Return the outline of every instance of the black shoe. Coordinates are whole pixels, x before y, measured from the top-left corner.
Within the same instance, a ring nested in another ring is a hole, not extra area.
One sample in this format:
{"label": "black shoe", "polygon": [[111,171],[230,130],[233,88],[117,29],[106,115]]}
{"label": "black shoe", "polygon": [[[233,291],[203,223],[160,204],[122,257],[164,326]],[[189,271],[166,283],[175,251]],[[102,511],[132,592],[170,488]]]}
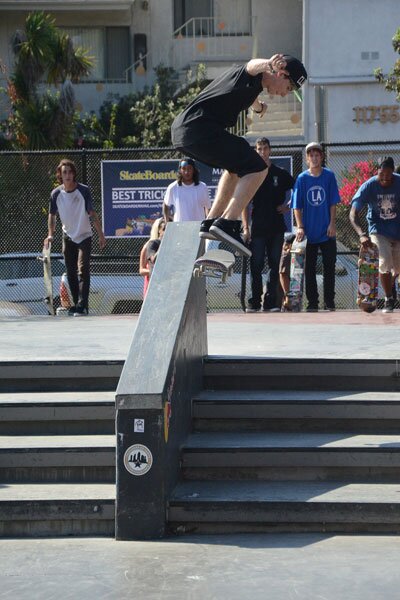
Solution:
{"label": "black shoe", "polygon": [[210,228],[210,232],[215,235],[216,238],[222,241],[225,241],[232,245],[236,251],[245,256],[250,257],[252,254],[250,250],[246,246],[240,234],[241,225],[240,221],[229,220],[222,218],[218,218]]}
{"label": "black shoe", "polygon": [[249,306],[246,309],[246,313],[254,313],[259,312],[261,311],[261,307],[253,308],[255,307]]}
{"label": "black shoe", "polygon": [[88,310],[86,307],[78,306],[77,306],[73,315],[75,317],[87,316],[88,314]]}
{"label": "black shoe", "polygon": [[392,313],[394,309],[394,299],[392,298],[388,298],[386,299],[385,300],[384,307],[382,312],[385,313]]}
{"label": "black shoe", "polygon": [[68,310],[68,316],[74,316],[75,312],[76,312],[77,308],[76,306],[71,306]]}
{"label": "black shoe", "polygon": [[306,312],[315,313],[313,312],[318,312],[318,307],[316,306],[307,305],[309,306],[306,308]]}
{"label": "black shoe", "polygon": [[210,218],[212,219],[206,219],[201,222],[200,230],[199,233],[199,237],[205,239],[216,240],[217,238],[211,233],[210,232],[210,228],[213,224],[215,220],[215,219]]}
{"label": "black shoe", "polygon": [[324,309],[328,311],[333,312],[336,310],[334,303],[333,305],[325,305]]}

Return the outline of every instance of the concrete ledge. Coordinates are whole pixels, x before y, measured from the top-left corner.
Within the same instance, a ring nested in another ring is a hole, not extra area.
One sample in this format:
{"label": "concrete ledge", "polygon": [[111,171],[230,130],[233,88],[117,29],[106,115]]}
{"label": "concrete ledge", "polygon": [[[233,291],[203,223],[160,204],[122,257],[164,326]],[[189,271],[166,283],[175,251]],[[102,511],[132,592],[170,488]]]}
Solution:
{"label": "concrete ledge", "polygon": [[[204,243],[199,237],[199,223],[188,222],[168,224],[159,252],[155,268],[116,393],[117,421],[117,477],[116,538],[127,540],[162,537],[166,531],[166,506],[167,500],[180,475],[180,447],[191,428],[191,399],[202,387],[203,359],[207,352],[206,294],[204,278],[193,279],[193,263],[204,247]],[[152,456],[151,469],[143,476],[137,477],[125,467],[126,452],[137,444]],[[140,421],[143,430],[135,431],[134,424]]]}

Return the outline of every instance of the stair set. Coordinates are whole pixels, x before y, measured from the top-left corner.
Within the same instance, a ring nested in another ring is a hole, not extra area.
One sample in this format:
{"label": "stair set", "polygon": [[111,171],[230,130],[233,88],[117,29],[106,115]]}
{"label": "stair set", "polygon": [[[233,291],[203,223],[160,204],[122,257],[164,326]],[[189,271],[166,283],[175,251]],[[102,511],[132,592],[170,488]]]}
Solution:
{"label": "stair set", "polygon": [[[204,388],[192,401],[192,431],[181,448],[181,477],[167,504],[168,529],[171,534],[251,532],[399,532],[400,528],[400,408],[399,375],[396,361],[289,359],[206,357],[204,361]],[[114,535],[115,485],[115,417],[114,396],[123,363],[83,361],[0,363],[0,533],[1,537]]]}

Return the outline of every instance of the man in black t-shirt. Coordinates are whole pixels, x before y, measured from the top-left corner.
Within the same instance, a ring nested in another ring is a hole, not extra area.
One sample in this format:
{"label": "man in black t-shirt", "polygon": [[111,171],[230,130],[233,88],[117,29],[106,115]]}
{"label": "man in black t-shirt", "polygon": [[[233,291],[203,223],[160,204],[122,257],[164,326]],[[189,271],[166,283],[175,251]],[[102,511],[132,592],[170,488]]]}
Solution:
{"label": "man in black t-shirt", "polygon": [[[254,196],[251,205],[244,211],[243,218],[245,239],[251,240],[250,247],[252,254],[250,262],[252,293],[246,312],[259,312],[262,306],[264,311],[279,311],[277,299],[277,292],[279,277],[279,265],[283,242],[284,233],[286,229],[284,214],[290,210],[286,201],[287,191],[293,188],[295,180],[286,170],[275,165],[270,160],[271,149],[269,140],[264,137],[256,140],[255,150],[263,159],[268,167],[268,174]],[[263,290],[262,276],[265,260],[267,256],[269,271],[269,276],[263,302],[261,302]],[[251,211],[251,236],[249,236],[248,217]]]}
{"label": "man in black t-shirt", "polygon": [[201,224],[200,236],[205,238],[226,241],[242,254],[250,256],[251,252],[246,246],[240,235],[241,217],[243,211],[267,175],[268,168],[265,162],[249,144],[246,140],[228,132],[227,128],[234,126],[240,113],[250,108],[262,118],[268,107],[257,98],[264,88],[271,95],[286,96],[291,90],[299,97],[299,90],[307,78],[307,73],[302,63],[297,59],[289,55],[276,54],[270,59],[253,59],[243,66],[233,66],[208,85],[173,122],[171,132],[173,145],[186,155],[212,166],[225,169],[220,180],[215,200],[208,216]]}

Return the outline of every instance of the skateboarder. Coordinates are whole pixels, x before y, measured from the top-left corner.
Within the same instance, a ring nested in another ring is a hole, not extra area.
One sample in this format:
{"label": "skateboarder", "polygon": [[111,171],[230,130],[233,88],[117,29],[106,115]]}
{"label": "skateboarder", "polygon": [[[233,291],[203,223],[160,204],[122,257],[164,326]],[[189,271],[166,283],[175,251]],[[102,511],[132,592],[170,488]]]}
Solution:
{"label": "skateboarder", "polygon": [[335,311],[335,275],[336,253],[336,206],[340,201],[339,193],[335,175],[332,171],[322,166],[324,157],[323,148],[318,142],[312,142],[306,146],[306,161],[309,168],[298,176],[295,184],[291,203],[294,213],[297,229],[296,240],[301,241],[305,235],[307,239],[305,277],[306,294],[308,302],[307,312],[318,312],[318,290],[316,276],[316,265],[319,248],[322,254],[324,290],[324,308],[331,311]]}
{"label": "skateboarder", "polygon": [[[378,246],[379,256],[379,269],[380,279],[385,295],[385,301],[383,312],[393,312],[394,307],[393,288],[394,275],[400,272],[400,175],[394,173],[394,163],[393,158],[387,157],[380,160],[377,175],[364,182],[353,197],[350,215],[350,221],[358,236],[362,245],[368,247],[372,241]],[[368,234],[361,228],[358,212],[367,205]]]}
{"label": "skateboarder", "polygon": [[265,113],[268,107],[257,98],[265,88],[271,95],[285,96],[292,91],[298,91],[307,79],[307,73],[302,63],[297,59],[288,55],[277,54],[269,59],[252,59],[245,65],[231,67],[205,88],[174,121],[171,129],[173,146],[187,155],[212,166],[225,169],[220,180],[215,200],[208,216],[201,225],[200,236],[204,238],[225,240],[243,254],[250,256],[251,252],[244,243],[240,234],[241,224],[239,220],[243,211],[267,175],[268,168],[262,157],[242,138],[227,132],[226,128],[234,126],[241,111],[251,108],[253,112],[261,118]]}
{"label": "skateboarder", "polygon": [[51,195],[48,220],[48,235],[43,242],[45,247],[52,241],[56,227],[56,218],[58,214],[62,224],[63,238],[62,251],[64,255],[68,281],[74,305],[69,309],[69,314],[75,316],[88,315],[88,302],[90,283],[90,263],[92,232],[91,223],[98,233],[100,249],[104,248],[106,241],[97,213],[93,209],[90,191],[88,187],[76,181],[76,166],[71,160],[62,159],[56,170],[56,176],[60,185],[52,191]]}

